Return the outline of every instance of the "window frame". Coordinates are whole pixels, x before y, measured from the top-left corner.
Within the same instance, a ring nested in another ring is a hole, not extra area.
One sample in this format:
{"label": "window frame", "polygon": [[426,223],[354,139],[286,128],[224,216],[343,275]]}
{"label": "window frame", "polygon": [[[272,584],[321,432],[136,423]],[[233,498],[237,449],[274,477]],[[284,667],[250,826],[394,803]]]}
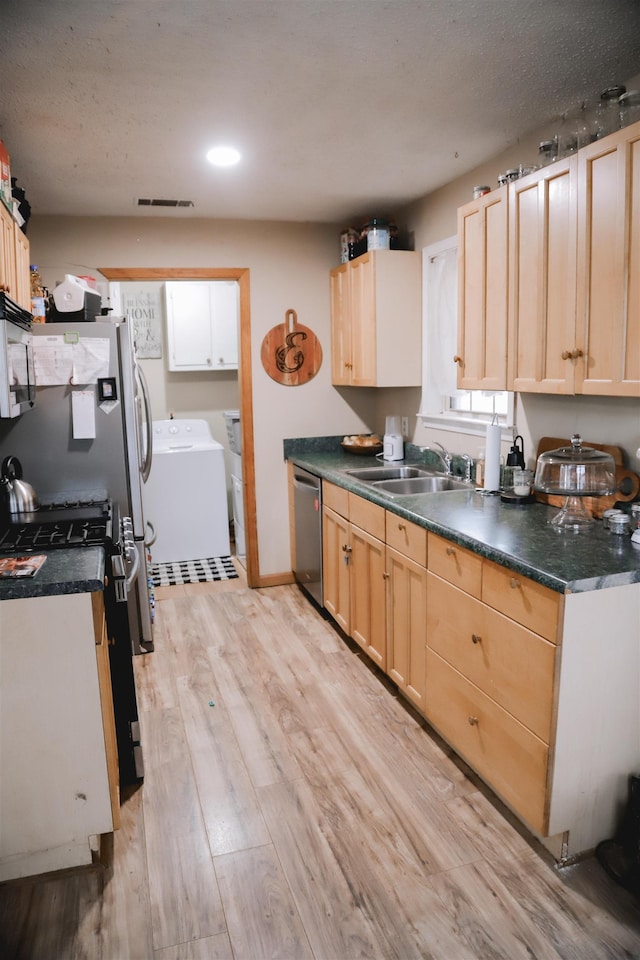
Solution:
{"label": "window frame", "polygon": [[[458,412],[451,412],[435,408],[440,406],[439,400],[440,394],[436,395],[428,383],[429,363],[428,351],[431,340],[429,335],[430,325],[430,296],[433,289],[434,279],[432,264],[437,257],[448,251],[455,250],[457,258],[458,240],[457,234],[425,246],[422,250],[422,390],[420,408],[416,417],[425,426],[447,431],[463,433],[482,437],[486,436],[486,427],[493,419],[491,414],[462,415]],[[500,421],[502,435],[505,440],[511,438],[515,422],[515,394],[510,391],[504,391],[507,396],[507,413]],[[457,284],[456,286],[456,317],[457,315]],[[458,391],[471,394],[476,391]],[[452,356],[456,351],[455,340]],[[457,339],[457,329],[454,337]]]}

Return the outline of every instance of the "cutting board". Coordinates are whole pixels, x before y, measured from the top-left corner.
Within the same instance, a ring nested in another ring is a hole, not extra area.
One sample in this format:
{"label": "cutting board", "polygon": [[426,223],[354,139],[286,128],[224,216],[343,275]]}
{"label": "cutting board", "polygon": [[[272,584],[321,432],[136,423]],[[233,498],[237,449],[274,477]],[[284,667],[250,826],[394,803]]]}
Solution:
{"label": "cutting board", "polygon": [[[632,471],[624,468],[624,460],[623,451],[619,447],[592,442],[584,440],[582,445],[602,451],[613,457],[619,490],[616,494],[600,497],[589,497],[581,498],[587,511],[594,517],[602,517],[604,511],[615,506],[619,502],[627,502],[636,499],[640,490],[640,477]],[[571,445],[570,439],[543,437],[539,442],[536,455],[536,461],[541,454],[554,449]],[[566,498],[562,496],[544,494],[535,491],[536,500],[555,506],[562,507]]]}
{"label": "cutting board", "polygon": [[290,309],[286,311],[284,323],[273,327],[264,337],[261,348],[261,360],[264,368],[268,375],[277,382],[287,386],[294,386],[306,383],[314,377],[320,368],[322,361],[322,349],[316,336],[309,328],[297,322],[296,310]]}

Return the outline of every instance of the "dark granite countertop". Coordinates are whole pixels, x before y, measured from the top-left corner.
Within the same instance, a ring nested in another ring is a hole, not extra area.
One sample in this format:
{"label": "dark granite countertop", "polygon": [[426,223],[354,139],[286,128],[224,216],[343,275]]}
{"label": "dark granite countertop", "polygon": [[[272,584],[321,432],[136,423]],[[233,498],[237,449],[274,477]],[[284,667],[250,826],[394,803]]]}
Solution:
{"label": "dark granite countertop", "polygon": [[31,598],[46,596],[92,592],[103,590],[104,586],[105,560],[103,547],[87,547],[80,549],[56,549],[48,552],[46,561],[32,578],[0,578],[0,600]]}
{"label": "dark granite countertop", "polygon": [[[535,502],[522,507],[503,503],[498,495],[482,495],[473,488],[397,498],[348,476],[346,470],[376,465],[375,458],[346,454],[339,445],[340,438],[311,438],[284,441],[284,457],[326,480],[345,488],[427,529],[561,593],[582,592],[640,582],[640,546],[632,544],[629,536],[617,536],[607,532],[598,519],[588,531],[577,534],[559,533],[548,523],[559,509]],[[419,449],[406,445],[407,463],[416,462]]]}

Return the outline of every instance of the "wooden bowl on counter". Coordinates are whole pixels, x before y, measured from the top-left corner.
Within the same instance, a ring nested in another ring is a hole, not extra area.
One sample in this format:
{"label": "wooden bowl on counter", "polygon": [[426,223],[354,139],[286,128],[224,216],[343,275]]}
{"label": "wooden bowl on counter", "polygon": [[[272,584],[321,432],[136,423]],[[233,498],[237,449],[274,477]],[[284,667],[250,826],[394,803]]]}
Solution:
{"label": "wooden bowl on counter", "polygon": [[347,452],[358,455],[372,456],[382,452],[383,448],[383,442],[375,435],[345,437],[341,443],[342,448]]}

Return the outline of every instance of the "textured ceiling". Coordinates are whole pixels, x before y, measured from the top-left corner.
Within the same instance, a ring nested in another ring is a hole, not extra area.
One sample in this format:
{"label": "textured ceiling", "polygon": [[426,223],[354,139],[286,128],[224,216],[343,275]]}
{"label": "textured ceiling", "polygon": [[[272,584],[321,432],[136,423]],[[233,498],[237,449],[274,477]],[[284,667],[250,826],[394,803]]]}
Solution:
{"label": "textured ceiling", "polygon": [[[580,100],[640,72],[640,1],[632,0],[270,0],[3,0],[0,11],[0,135],[11,153],[12,167],[36,214],[168,216],[167,210],[136,207],[137,197],[192,200],[195,206],[168,212],[172,216],[324,221],[335,222],[372,211],[393,210],[477,166]],[[215,171],[205,160],[206,149],[220,141],[235,143],[243,153],[243,163],[233,170]]]}

